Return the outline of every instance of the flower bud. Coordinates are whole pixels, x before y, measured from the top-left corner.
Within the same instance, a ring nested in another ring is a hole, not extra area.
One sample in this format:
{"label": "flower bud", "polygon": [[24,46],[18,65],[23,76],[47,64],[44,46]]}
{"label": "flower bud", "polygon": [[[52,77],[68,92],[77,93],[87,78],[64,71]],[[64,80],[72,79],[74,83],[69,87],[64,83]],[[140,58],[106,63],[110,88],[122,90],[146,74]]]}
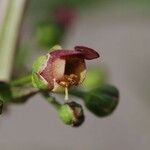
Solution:
{"label": "flower bud", "polygon": [[83,110],[81,105],[75,102],[69,102],[67,103],[66,103],[59,108],[58,113],[60,118],[65,124],[70,125],[74,127],[77,127],[81,125],[84,121],[84,117]]}
{"label": "flower bud", "polygon": [[90,94],[85,95],[84,100],[85,100],[85,104],[88,109],[96,115],[100,117],[103,117],[109,115],[114,111],[118,104],[119,100],[119,93],[117,89],[113,86],[109,85],[104,85],[94,90],[92,90]]}

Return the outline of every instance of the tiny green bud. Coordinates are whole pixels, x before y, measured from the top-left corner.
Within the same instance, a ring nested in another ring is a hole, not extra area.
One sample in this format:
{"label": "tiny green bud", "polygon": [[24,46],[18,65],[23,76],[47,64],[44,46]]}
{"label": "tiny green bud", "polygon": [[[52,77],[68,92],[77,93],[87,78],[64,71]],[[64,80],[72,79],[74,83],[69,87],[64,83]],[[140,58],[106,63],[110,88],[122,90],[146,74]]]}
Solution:
{"label": "tiny green bud", "polygon": [[84,97],[86,107],[92,112],[96,115],[100,117],[106,116],[110,114],[114,111],[118,104],[119,100],[119,93],[117,89],[113,86],[109,85],[104,85],[94,90],[92,90],[90,94],[86,94]]}
{"label": "tiny green bud", "polygon": [[48,89],[48,84],[46,80],[40,76],[39,71],[40,73],[40,71],[47,61],[47,56],[45,55],[46,56],[42,56],[36,59],[33,65],[32,70],[32,82],[33,86],[39,89],[44,90]]}
{"label": "tiny green bud", "polygon": [[79,104],[75,102],[69,102],[67,103],[66,103],[59,108],[58,113],[60,118],[64,123],[68,125],[72,125],[73,127],[77,127],[81,125],[82,124],[84,120],[84,116],[82,106]]}

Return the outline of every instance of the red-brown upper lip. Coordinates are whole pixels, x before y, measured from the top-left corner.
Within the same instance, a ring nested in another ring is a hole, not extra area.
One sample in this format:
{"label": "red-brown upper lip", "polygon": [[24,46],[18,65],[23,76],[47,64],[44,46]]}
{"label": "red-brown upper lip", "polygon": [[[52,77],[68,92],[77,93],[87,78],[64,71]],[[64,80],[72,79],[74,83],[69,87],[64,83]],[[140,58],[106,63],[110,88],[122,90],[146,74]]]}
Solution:
{"label": "red-brown upper lip", "polygon": [[77,51],[83,54],[81,55],[84,55],[84,58],[88,60],[95,59],[99,57],[100,57],[99,53],[98,53],[94,50],[90,48],[83,46],[76,46],[74,47],[75,51]]}
{"label": "red-brown upper lip", "polygon": [[63,50],[65,49],[61,50],[57,50],[50,52],[51,56],[54,58],[65,58],[63,59],[70,57],[76,57],[85,59],[89,60],[98,58],[99,56],[99,54],[94,50],[90,48],[82,46],[76,46],[75,45],[74,50]]}

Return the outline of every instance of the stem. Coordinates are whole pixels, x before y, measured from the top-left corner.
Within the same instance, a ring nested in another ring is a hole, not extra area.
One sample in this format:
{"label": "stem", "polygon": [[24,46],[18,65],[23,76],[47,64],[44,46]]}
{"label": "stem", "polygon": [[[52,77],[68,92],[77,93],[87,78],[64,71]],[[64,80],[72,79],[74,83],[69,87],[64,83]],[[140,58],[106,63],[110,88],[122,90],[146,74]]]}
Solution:
{"label": "stem", "polygon": [[49,92],[42,92],[42,94],[49,103],[53,105],[56,109],[59,109],[61,105],[58,101],[55,101],[57,100],[48,93]]}
{"label": "stem", "polygon": [[12,81],[11,81],[10,85],[13,86],[20,86],[26,84],[30,84],[31,82],[31,74],[28,75],[23,77],[22,77],[18,79],[16,79]]}
{"label": "stem", "polygon": [[24,87],[19,88],[21,87],[12,87],[11,89],[12,93],[12,97],[11,102],[15,102],[19,103],[24,102],[32,96],[38,93],[39,92],[41,92],[37,89],[32,87],[26,86]]}
{"label": "stem", "polygon": [[0,81],[7,82],[9,81],[11,76],[13,64],[14,57],[17,44],[20,31],[21,24],[23,19],[25,9],[27,2],[27,0],[9,0],[7,9],[6,10],[6,15],[3,21],[1,30],[0,35]]}

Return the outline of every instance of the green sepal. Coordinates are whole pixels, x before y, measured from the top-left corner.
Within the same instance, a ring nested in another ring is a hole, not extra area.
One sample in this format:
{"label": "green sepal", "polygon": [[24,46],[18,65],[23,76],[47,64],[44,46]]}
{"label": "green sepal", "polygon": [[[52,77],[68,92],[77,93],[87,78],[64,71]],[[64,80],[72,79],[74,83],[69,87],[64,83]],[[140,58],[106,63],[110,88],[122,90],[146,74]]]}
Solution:
{"label": "green sepal", "polygon": [[47,56],[45,55],[42,56],[36,59],[33,65],[32,70],[32,83],[34,87],[39,89],[42,90],[48,90],[48,85],[45,80],[40,77],[39,74],[38,74],[41,69],[41,67],[45,64],[47,60]]}

